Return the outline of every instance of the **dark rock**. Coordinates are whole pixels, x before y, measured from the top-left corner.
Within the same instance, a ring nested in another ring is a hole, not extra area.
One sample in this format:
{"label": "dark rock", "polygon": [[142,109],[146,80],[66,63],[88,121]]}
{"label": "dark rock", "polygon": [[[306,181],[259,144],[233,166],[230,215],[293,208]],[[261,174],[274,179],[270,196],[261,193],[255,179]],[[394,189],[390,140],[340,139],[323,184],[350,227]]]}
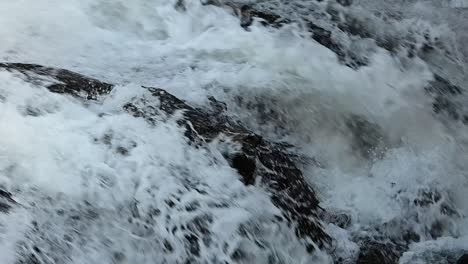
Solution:
{"label": "dark rock", "polygon": [[[420,238],[419,234],[414,231],[412,225],[413,219],[399,219],[397,218],[384,223],[384,224],[378,226],[373,230],[369,231],[375,235],[372,239],[374,241],[383,243],[389,239],[392,241],[397,241],[400,245],[399,249],[405,249],[410,243],[415,242],[419,242]],[[369,238],[365,237],[363,238],[359,238],[358,241],[362,240],[366,241]]]}
{"label": "dark rock", "polygon": [[219,119],[207,112],[192,107],[181,100],[161,89],[155,88],[148,88],[157,103],[152,103],[150,99],[146,98],[135,99],[124,106],[124,109],[136,117],[141,117],[151,123],[156,122],[155,116],[173,115],[177,111],[182,111],[184,116],[178,123],[186,128],[185,134],[189,141],[198,144],[211,141],[221,135],[231,136],[232,140],[242,146],[241,153],[224,153],[225,158],[229,161],[234,168],[238,169],[244,183],[251,184],[257,179],[261,179],[261,183],[272,195],[272,200],[275,205],[280,208],[286,219],[294,224],[297,236],[301,238],[309,238],[322,247],[329,245],[331,239],[324,231],[318,219],[317,214],[319,203],[313,190],[305,180],[300,170],[296,167],[291,155],[282,144],[272,143],[253,133],[238,123],[226,118]]}
{"label": "dark rock", "polygon": [[458,120],[459,116],[458,112],[457,111],[457,106],[448,98],[444,96],[439,95],[434,98],[433,106],[433,110],[435,114],[445,113],[450,117],[455,120]]}
{"label": "dark rock", "polygon": [[251,16],[260,20],[261,24],[265,26],[271,26],[277,28],[292,21],[285,19],[278,15],[272,13],[268,13],[257,10],[251,9],[250,12]]}
{"label": "dark rock", "polygon": [[351,224],[352,220],[350,215],[347,213],[343,212],[324,211],[320,212],[320,214],[321,219],[326,222],[333,224],[339,227],[344,229],[348,228]]}
{"label": "dark rock", "polygon": [[30,254],[26,256],[23,256],[14,263],[16,264],[41,264],[41,261],[39,261],[35,254]]}
{"label": "dark rock", "polygon": [[434,75],[434,80],[429,83],[429,86],[426,87],[426,91],[436,94],[441,95],[457,95],[462,94],[463,90],[459,87],[456,86],[452,84],[447,80],[438,75]]}
{"label": "dark rock", "polygon": [[[234,12],[240,19],[240,23],[242,27],[247,28],[253,23],[254,19],[259,20],[262,25],[280,29],[281,26],[295,22],[305,25],[306,30],[311,33],[311,38],[336,53],[340,61],[353,68],[354,68],[368,64],[366,62],[354,57],[350,56],[344,47],[333,39],[331,31],[320,26],[312,20],[305,18],[301,21],[297,21],[283,17],[270,11],[267,12],[253,8],[245,5],[240,7],[234,3],[223,4],[218,1],[207,1],[205,5],[226,6],[231,7]],[[352,22],[344,23],[339,24],[340,29],[347,32],[348,30],[352,34],[362,35],[365,32],[363,28],[359,26],[360,24],[353,20]],[[340,4],[347,6],[351,4],[352,0],[340,0]]]}
{"label": "dark rock", "polygon": [[185,205],[185,210],[188,212],[192,212],[197,210],[200,206],[199,202],[195,201],[191,203],[186,206]]}
{"label": "dark rock", "polygon": [[185,1],[183,0],[177,0],[177,1],[174,7],[175,7],[176,10],[181,11],[181,12],[186,11]]}
{"label": "dark rock", "polygon": [[[222,135],[228,136],[235,142],[241,145],[241,151],[223,154],[233,167],[237,169],[243,180],[246,184],[253,184],[258,178],[263,187],[270,192],[272,201],[282,212],[285,219],[292,223],[299,238],[308,239],[314,242],[320,247],[326,247],[330,245],[331,239],[324,231],[318,218],[319,203],[314,191],[305,180],[301,172],[296,166],[292,155],[285,144],[269,142],[249,130],[240,124],[233,121],[221,114],[194,108],[190,106],[183,101],[161,89],[153,88],[147,88],[150,93],[149,98],[135,98],[122,108],[136,117],[140,117],[153,124],[165,117],[170,116],[178,112],[183,111],[183,117],[178,123],[186,129],[185,135],[191,143],[201,146]],[[43,84],[46,78],[56,80],[57,83],[45,84],[51,92],[68,94],[90,100],[110,92],[114,85],[101,82],[67,70],[57,69],[37,65],[13,63],[1,63],[0,67],[13,72],[19,72],[30,82]],[[199,252],[198,237],[193,235],[186,237],[187,242],[194,253]],[[10,194],[6,192],[0,192],[0,196],[10,203],[13,201]],[[225,106],[213,99],[210,100],[223,111]],[[71,216],[71,220],[77,221],[82,218],[77,214]],[[167,201],[170,208],[175,206],[175,201]],[[112,135],[102,141],[111,143]],[[8,206],[3,207],[8,210]],[[309,245],[309,250],[313,247]]]}
{"label": "dark rock", "polygon": [[354,0],[337,0],[337,2],[343,6],[348,6],[352,5],[353,1]]}
{"label": "dark rock", "polygon": [[116,148],[117,153],[118,153],[124,156],[127,156],[129,154],[129,150],[127,148],[120,146]]}
{"label": "dark rock", "polygon": [[11,208],[11,206],[7,204],[3,203],[0,203],[0,212],[4,213],[8,212]]}
{"label": "dark rock", "polygon": [[[376,44],[380,47],[393,53],[405,44],[395,39],[377,36],[369,30],[366,25],[366,21],[348,14],[342,14],[340,11],[330,7],[327,11],[337,28],[350,35],[365,39],[368,38],[374,39]],[[434,81],[430,83],[426,90],[436,95],[433,104],[433,109],[435,113],[445,113],[451,118],[455,120],[462,120],[463,124],[468,124],[468,113],[459,113],[460,106],[454,103],[453,97],[462,93],[462,89],[452,84],[446,79],[436,73]],[[306,25],[306,28],[311,34],[312,39],[334,52],[342,63],[354,69],[367,65],[366,58],[358,58],[350,53],[350,52],[333,38],[331,31],[320,26],[316,23],[307,18],[302,18],[301,23]],[[267,12],[250,7],[248,7],[250,17],[259,19],[263,25],[277,28],[293,22],[297,22],[269,11]],[[426,53],[432,51],[438,44],[431,41],[428,35],[425,36],[427,42],[422,45],[421,52]],[[337,0],[337,2],[343,6],[348,6],[352,4],[353,0]],[[412,50],[411,45],[407,47],[410,56],[418,55],[418,51]],[[206,4],[221,6],[223,5],[218,1],[208,1]],[[246,23],[243,27],[252,23],[253,19],[250,23]],[[230,6],[236,6],[231,3]],[[439,40],[435,39],[436,43]]]}
{"label": "dark rock", "polygon": [[164,250],[168,252],[173,252],[174,250],[173,246],[172,245],[167,239],[164,239],[163,246],[164,246]]}
{"label": "dark rock", "polygon": [[208,98],[210,105],[211,106],[214,113],[219,115],[225,113],[227,109],[227,107],[226,103],[222,102],[221,102],[217,100],[212,96],[208,97]]}
{"label": "dark rock", "polygon": [[468,264],[468,253],[464,254],[457,260],[456,264]]}
{"label": "dark rock", "polygon": [[199,255],[200,257],[200,250],[199,239],[196,235],[192,234],[186,234],[185,237],[186,246],[188,250],[188,253],[190,253],[190,255],[198,257]]}
{"label": "dark rock", "polygon": [[[252,119],[254,123],[249,125],[259,127],[265,126],[273,130],[275,135],[284,136],[290,133],[289,127],[294,127],[290,118],[288,118],[288,113],[283,109],[279,109],[274,106],[277,106],[279,102],[275,97],[251,95],[240,97],[242,96],[235,96],[234,101],[238,107],[248,111],[249,115],[253,117]],[[271,127],[272,123],[274,125]]]}
{"label": "dark rock", "polygon": [[238,154],[233,157],[231,162],[233,167],[237,170],[242,177],[244,183],[248,185],[250,185],[254,184],[255,176],[256,165],[256,161],[251,158],[250,158],[243,154]]}
{"label": "dark rock", "polygon": [[202,5],[211,5],[220,6],[222,5],[220,1],[221,0],[202,0],[200,1]]}
{"label": "dark rock", "polygon": [[112,257],[112,258],[115,264],[116,263],[122,263],[125,259],[126,257],[124,253],[120,252],[113,252]]}
{"label": "dark rock", "polygon": [[437,190],[420,190],[418,193],[418,197],[414,200],[414,204],[421,207],[427,207],[437,203],[441,200],[442,196]]}
{"label": "dark rock", "polygon": [[[77,73],[62,69],[52,68],[33,64],[13,63],[0,63],[0,67],[8,71],[21,73],[29,82],[40,84],[44,84],[51,92],[58,93],[69,94],[78,97],[84,98],[89,100],[98,98],[99,96],[107,94],[112,90],[113,85],[90,78]],[[51,84],[50,77],[54,80]]]}
{"label": "dark rock", "polygon": [[[436,239],[445,235],[451,230],[451,221],[447,221],[447,215],[451,218],[458,217],[458,213],[447,194],[442,193],[434,189],[425,189],[418,191],[415,199],[407,201],[409,206],[417,207],[411,210],[412,213],[406,215],[402,218],[396,218],[374,228],[367,230],[366,234],[372,234],[372,236],[355,236],[351,239],[360,245],[359,263],[398,263],[398,260],[404,252],[408,250],[410,244],[428,239]],[[434,209],[440,211],[439,217],[433,219],[429,222],[424,211],[429,211],[433,213]],[[446,257],[431,253],[431,257],[446,259]],[[423,223],[420,228],[415,229],[415,223]],[[439,263],[436,261],[429,261],[426,263]],[[454,261],[448,263],[456,263]],[[440,263],[447,263],[445,261]]]}
{"label": "dark rock", "polygon": [[251,11],[252,10],[250,6],[246,5],[245,5],[240,8],[240,23],[241,27],[246,28],[250,26],[253,22]]}
{"label": "dark rock", "polygon": [[463,124],[468,124],[468,120],[467,116],[466,109],[463,109],[463,102],[459,101],[462,95],[464,95],[464,90],[438,75],[434,75],[434,80],[431,81],[425,89],[428,94],[433,97],[433,102],[432,104],[434,113],[439,114],[445,115],[449,118],[456,121],[461,120]]}
{"label": "dark rock", "polygon": [[396,244],[390,242],[382,243],[384,242],[366,241],[361,245],[359,255],[356,264],[394,264],[398,263],[399,258],[401,254],[401,251]]}
{"label": "dark rock", "polygon": [[9,192],[0,189],[0,213],[8,213],[12,207],[12,206],[16,204],[16,201],[12,198],[12,194]]}
{"label": "dark rock", "polygon": [[206,214],[204,215],[198,216],[191,220],[187,225],[187,229],[194,233],[206,236],[210,234],[209,227],[213,222],[213,218],[210,214]]}
{"label": "dark rock", "polygon": [[[340,59],[344,59],[345,54],[340,44],[333,40],[331,31],[327,30],[322,27],[311,21],[305,21],[306,28],[311,34],[312,39],[313,39],[322,45],[328,48],[337,54]],[[265,26],[271,26],[277,28],[287,24],[294,22],[290,20],[273,13],[268,13],[257,10],[251,10],[250,12],[252,17],[260,19],[261,23]]]}
{"label": "dark rock", "polygon": [[237,249],[232,253],[231,258],[236,261],[240,261],[239,262],[247,258],[247,254],[242,250],[238,248],[239,249]]}
{"label": "dark rock", "polygon": [[338,28],[345,32],[346,32],[354,36],[358,36],[362,38],[368,38],[372,37],[371,32],[367,31],[366,26],[363,21],[362,22],[359,18],[348,16],[346,16],[344,20],[340,20],[338,24]]}

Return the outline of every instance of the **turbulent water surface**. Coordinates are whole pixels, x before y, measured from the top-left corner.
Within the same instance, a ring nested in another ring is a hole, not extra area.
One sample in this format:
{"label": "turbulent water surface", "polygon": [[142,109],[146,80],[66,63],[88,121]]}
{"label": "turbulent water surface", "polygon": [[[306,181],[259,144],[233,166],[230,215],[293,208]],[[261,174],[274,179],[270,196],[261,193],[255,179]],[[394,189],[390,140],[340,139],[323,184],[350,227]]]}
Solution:
{"label": "turbulent water surface", "polygon": [[[359,237],[379,235],[383,225],[387,232],[398,234],[407,232],[416,237],[404,251],[399,263],[448,263],[468,249],[468,132],[461,116],[456,121],[446,115],[434,114],[431,98],[424,89],[437,73],[463,88],[467,80],[468,3],[462,0],[445,1],[357,0],[343,12],[357,18],[370,35],[364,38],[336,30],[335,37],[356,57],[365,60],[367,65],[355,68],[344,65],[331,50],[305,36],[299,22],[276,30],[254,23],[248,31],[239,26],[239,20],[225,9],[202,5],[197,1],[186,1],[186,11],[177,10],[172,0],[0,0],[0,60],[6,62],[28,62],[72,70],[118,85],[110,95],[86,106],[71,97],[49,93],[9,72],[0,69],[0,187],[12,193],[18,205],[8,213],[0,213],[0,263],[329,263],[340,260],[352,264],[359,253]],[[315,189],[324,209],[349,216],[350,222],[341,227],[324,221],[325,228],[335,241],[333,250],[308,252],[286,224],[273,220],[278,211],[261,188],[242,185],[237,173],[220,156],[215,142],[210,143],[211,148],[201,150],[187,143],[181,128],[172,120],[152,126],[121,111],[123,104],[145,92],[141,85],[162,87],[195,106],[206,106],[209,95],[227,103],[228,114],[271,140],[293,143],[307,160],[301,166],[308,181]],[[320,17],[330,1],[272,1],[257,2],[256,7],[296,19],[312,19],[324,27],[333,28],[333,19]],[[427,55],[406,56],[408,50],[422,45],[428,39],[436,43],[434,52]],[[200,248],[191,249],[186,234],[179,229],[197,225]],[[380,40],[401,44],[401,50],[390,52],[378,45]],[[460,107],[466,104],[465,98],[460,97]]]}

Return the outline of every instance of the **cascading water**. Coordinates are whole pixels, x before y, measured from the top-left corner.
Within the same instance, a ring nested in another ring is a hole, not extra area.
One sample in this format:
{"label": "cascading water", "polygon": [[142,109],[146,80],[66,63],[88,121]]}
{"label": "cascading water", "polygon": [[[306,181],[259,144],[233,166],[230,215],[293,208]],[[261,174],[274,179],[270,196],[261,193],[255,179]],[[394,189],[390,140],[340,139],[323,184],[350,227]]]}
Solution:
{"label": "cascading water", "polygon": [[[323,15],[332,1],[249,1],[258,8],[271,11],[299,22],[277,29],[264,27],[256,21],[248,32],[239,26],[239,20],[225,9],[186,0],[184,12],[174,8],[175,0],[67,0],[2,0],[0,4],[0,60],[6,62],[27,62],[73,70],[118,85],[110,95],[85,107],[75,99],[46,92],[8,72],[0,69],[0,187],[14,193],[18,207],[6,214],[0,213],[0,263],[334,263],[353,263],[359,253],[360,238],[406,234],[415,237],[404,251],[399,263],[452,263],[458,255],[468,250],[468,134],[461,115],[457,120],[434,113],[431,98],[425,90],[436,72],[465,89],[468,51],[465,46],[468,12],[463,1],[375,1],[357,0],[349,7],[335,7],[350,17],[356,17],[369,35],[365,37],[339,30],[334,19]],[[325,228],[335,241],[333,250],[309,253],[286,224],[273,221],[278,210],[260,188],[242,185],[237,174],[215,150],[202,151],[187,143],[175,120],[168,120],[153,127],[120,111],[123,104],[145,92],[141,85],[161,87],[196,106],[207,106],[209,95],[226,102],[229,115],[270,140],[288,142],[298,147],[301,155],[315,161],[302,163],[304,175],[317,192],[323,209],[347,215],[346,225],[325,222]],[[344,65],[333,51],[306,37],[300,21],[311,19],[334,33],[335,38],[355,56],[367,62],[357,69]],[[196,236],[203,239],[202,247],[186,251],[190,238],[178,230],[196,225]],[[405,52],[413,48],[422,48],[426,39],[436,42],[434,54],[410,57]],[[390,53],[381,43],[397,43],[403,48]],[[461,94],[459,102],[461,109],[467,102]]]}

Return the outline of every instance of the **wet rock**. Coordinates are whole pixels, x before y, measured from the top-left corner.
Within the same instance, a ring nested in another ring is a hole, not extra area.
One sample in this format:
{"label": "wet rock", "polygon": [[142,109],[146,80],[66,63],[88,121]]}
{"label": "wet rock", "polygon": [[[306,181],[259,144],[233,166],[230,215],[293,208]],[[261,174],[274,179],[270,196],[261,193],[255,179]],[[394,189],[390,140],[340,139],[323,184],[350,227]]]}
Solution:
{"label": "wet rock", "polygon": [[447,194],[444,195],[436,189],[422,189],[424,190],[419,190],[417,198],[413,201],[416,206],[424,208],[435,207],[439,210],[442,215],[453,216],[457,216],[460,214],[454,206],[453,202]]}
{"label": "wet rock", "polygon": [[468,253],[463,254],[457,261],[456,264],[468,264]]}
{"label": "wet rock", "polygon": [[164,239],[163,246],[165,251],[168,252],[173,252],[174,250],[174,249],[171,243],[166,239]]}
{"label": "wet rock", "polygon": [[192,234],[186,234],[185,237],[186,248],[187,248],[189,254],[196,257],[200,256],[200,250],[199,239],[196,235]]}
{"label": "wet rock", "polygon": [[116,263],[123,263],[125,261],[126,257],[124,253],[122,252],[114,252],[113,251],[112,258],[115,264]]}
{"label": "wet rock", "polygon": [[356,17],[349,16],[345,16],[343,20],[338,12],[335,16],[338,16],[334,19],[336,20],[340,23],[338,23],[338,28],[345,32],[352,35],[361,37],[362,38],[368,38],[372,37],[371,33],[368,31],[365,22]]}
{"label": "wet rock", "polygon": [[322,221],[333,224],[341,228],[345,229],[347,228],[351,225],[352,221],[351,215],[345,212],[336,211],[338,212],[336,212],[329,210],[328,211],[324,211],[320,213],[320,217],[324,220]]}
{"label": "wet rock", "polygon": [[357,259],[356,264],[394,264],[398,263],[399,258],[401,254],[401,251],[395,243],[387,242],[365,241],[360,248],[360,252]]}
{"label": "wet rock", "polygon": [[251,8],[250,13],[253,18],[257,18],[263,26],[271,26],[277,28],[285,24],[291,23],[291,21],[280,16],[272,13],[268,13],[253,9],[252,10]]}
{"label": "wet rock", "polygon": [[[177,122],[186,130],[185,135],[191,144],[201,146],[221,136],[230,137],[233,141],[241,146],[240,151],[228,152],[223,154],[233,168],[237,169],[245,184],[253,184],[258,180],[262,187],[271,193],[271,200],[282,212],[284,218],[294,226],[297,236],[302,239],[312,241],[320,247],[328,247],[332,240],[324,230],[317,215],[319,208],[319,202],[314,191],[304,178],[301,171],[296,166],[288,145],[268,141],[244,127],[243,125],[230,119],[216,111],[211,111],[194,108],[162,89],[154,88],[147,88],[150,96],[143,98],[134,98],[122,108],[135,117],[140,117],[153,124],[166,117],[171,116],[178,112],[183,112],[183,117]],[[47,79],[46,86],[51,92],[68,94],[90,100],[95,99],[110,92],[114,85],[101,82],[67,70],[57,69],[36,65],[12,63],[1,63],[0,68],[19,73],[28,81],[43,84]],[[199,252],[198,236],[190,234],[186,239],[189,251],[194,253]],[[11,202],[11,195],[6,192],[0,194],[5,200]],[[215,100],[211,100],[222,112],[225,106]],[[111,134],[105,142],[112,143]],[[313,246],[308,244],[308,249],[312,250]],[[71,223],[79,219],[70,219]],[[173,201],[168,206],[175,206]],[[9,206],[3,206],[7,211]]]}
{"label": "wet rock", "polygon": [[348,6],[352,5],[353,1],[354,0],[337,0],[337,2],[343,6]]}
{"label": "wet rock", "polygon": [[171,115],[178,111],[183,111],[184,116],[178,123],[186,128],[185,136],[192,142],[198,144],[211,141],[221,135],[230,136],[233,141],[241,145],[241,152],[224,153],[225,157],[233,167],[237,169],[242,177],[243,183],[251,184],[260,178],[262,186],[272,194],[272,201],[283,213],[285,218],[295,225],[297,236],[301,238],[309,238],[320,246],[327,246],[331,239],[324,231],[318,219],[317,214],[319,203],[313,190],[304,179],[302,172],[298,169],[284,145],[266,141],[260,136],[253,133],[238,123],[226,118],[219,119],[207,112],[192,107],[181,100],[161,89],[155,88],[149,88],[148,90],[158,103],[152,103],[150,99],[146,98],[135,99],[124,106],[125,110],[136,117],[141,117],[152,123],[156,122],[155,115]]}
{"label": "wet rock", "polygon": [[[344,61],[345,53],[342,46],[332,38],[332,32],[324,28],[309,20],[306,20],[305,23],[307,31],[311,33],[311,38],[318,42],[320,44],[328,48],[337,54],[340,59]],[[256,10],[251,10],[251,16],[255,18],[259,18],[261,22],[264,26],[269,26],[277,28],[283,26],[283,25],[292,23],[293,21],[272,13],[268,13]],[[355,62],[359,64],[361,63]]]}
{"label": "wet rock", "polygon": [[35,254],[30,254],[26,256],[22,256],[20,259],[16,260],[15,264],[41,264],[41,261],[39,261]]}
{"label": "wet rock", "polygon": [[[408,214],[401,218],[396,218],[376,227],[366,230],[366,234],[372,234],[372,236],[362,236],[356,235],[351,239],[360,245],[359,263],[398,263],[398,260],[404,252],[408,250],[410,244],[423,240],[440,238],[448,234],[453,228],[451,219],[458,217],[458,213],[447,194],[439,192],[435,189],[424,189],[418,191],[416,198],[407,200],[408,205],[413,207]],[[451,255],[446,252],[431,252],[431,255],[422,257],[433,260],[427,260],[427,263],[455,263],[455,260],[447,262],[447,258]],[[435,210],[439,210],[440,214],[436,218],[427,217],[426,211],[432,214]],[[419,223],[419,227],[415,229],[415,223]],[[434,260],[441,259],[441,262]]]}
{"label": "wet rock", "polygon": [[428,93],[439,95],[452,96],[459,95],[463,93],[463,90],[459,87],[452,84],[447,80],[438,75],[434,75],[434,80],[432,80],[426,88],[425,88]]}
{"label": "wet rock", "polygon": [[[266,12],[247,5],[243,5],[241,6],[233,2],[223,3],[219,1],[207,1],[205,5],[213,5],[221,7],[227,6],[231,8],[235,15],[239,17],[241,26],[247,29],[252,24],[255,19],[259,21],[263,26],[267,26],[275,28],[279,28],[284,25],[296,22],[302,25],[305,25],[305,29],[309,32],[312,39],[336,53],[340,61],[350,67],[355,68],[368,64],[367,62],[352,56],[346,50],[346,48],[334,39],[331,31],[320,26],[315,22],[307,18],[302,18],[302,20],[295,20],[278,15],[271,11]],[[358,23],[341,23],[342,30],[361,34],[364,30],[352,25],[358,25]],[[352,2],[351,0],[339,0],[340,4],[344,6],[349,6]]]}
{"label": "wet rock", "polygon": [[463,89],[451,83],[447,80],[438,75],[434,75],[434,80],[431,81],[425,89],[428,94],[434,99],[432,104],[434,113],[445,116],[452,120],[458,121],[460,120],[464,125],[468,124],[468,110],[464,108],[464,103],[463,99],[467,97],[466,96]]}
{"label": "wet rock", "polygon": [[[274,131],[274,135],[284,136],[290,133],[289,127],[294,127],[293,121],[288,117],[288,113],[283,109],[279,109],[272,106],[276,106],[281,103],[275,97],[252,95],[242,96],[235,96],[234,99],[235,104],[242,109],[248,111],[249,115],[253,117],[254,124],[249,123],[249,125],[254,126],[267,127],[273,131]],[[269,131],[265,131],[267,138]]]}
{"label": "wet rock", "polygon": [[222,102],[221,102],[217,100],[212,96],[210,96],[209,98],[208,96],[209,103],[211,107],[214,114],[220,115],[226,112],[227,108],[227,107],[226,103]]}
{"label": "wet rock", "polygon": [[8,71],[20,73],[28,81],[37,84],[44,84],[52,92],[57,93],[68,94],[90,100],[95,99],[102,95],[108,94],[112,90],[113,85],[93,79],[71,71],[32,64],[14,63],[0,63],[0,69],[2,68]]}
{"label": "wet rock", "polygon": [[[301,20],[295,21],[277,14],[272,11],[264,11],[248,6],[250,23],[245,23],[243,27],[249,26],[253,21],[253,19],[258,19],[263,25],[278,28],[286,24],[297,22],[304,24],[306,28],[311,34],[311,38],[334,52],[342,63],[354,69],[367,65],[368,63],[366,58],[353,55],[349,48],[344,46],[334,38],[331,30],[318,25],[318,23],[307,18],[301,18]],[[416,47],[409,46],[403,41],[390,36],[378,36],[375,32],[371,32],[367,25],[369,22],[335,8],[330,5],[326,12],[331,16],[332,24],[335,24],[338,29],[354,37],[374,40],[377,46],[393,53],[402,48],[407,49],[410,57],[414,57],[420,53],[427,53],[433,51],[435,46],[440,46],[438,38],[431,39],[427,34],[425,35],[426,43],[422,44],[420,49],[416,51]],[[462,93],[462,89],[452,84],[448,80],[441,76],[436,74],[434,81],[430,83],[426,89],[434,98],[433,105],[433,109],[436,114],[445,114],[451,119],[462,122],[463,124],[468,125],[468,110],[461,110],[462,108],[455,98]],[[336,0],[341,6],[348,6],[352,4],[353,0]],[[217,1],[209,1],[205,4],[220,6],[224,5]],[[231,3],[229,5],[235,8],[240,8]]]}
{"label": "wet rock", "polygon": [[245,5],[240,8],[240,23],[241,27],[246,28],[247,28],[253,23],[252,12],[251,12],[252,10],[250,6],[246,5]]}
{"label": "wet rock", "polygon": [[124,156],[128,156],[129,152],[129,150],[127,148],[120,146],[116,148],[117,153],[118,153]]}
{"label": "wet rock", "polygon": [[235,168],[242,177],[243,182],[248,185],[250,185],[254,184],[255,178],[256,165],[256,161],[251,158],[250,158],[243,154],[238,154],[233,157],[231,162],[233,167]]}
{"label": "wet rock", "polygon": [[12,198],[12,194],[11,193],[4,190],[0,189],[0,213],[8,213],[14,204],[16,204],[16,201]]}
{"label": "wet rock", "polygon": [[175,7],[176,10],[181,11],[181,12],[186,11],[186,7],[185,2],[184,0],[177,0],[177,1],[174,7]]}
{"label": "wet rock", "polygon": [[[375,229],[372,229],[369,231],[375,235],[372,238],[373,241],[380,242],[382,243],[388,240],[390,240],[400,245],[399,249],[403,250],[407,248],[407,246],[413,242],[420,242],[420,236],[413,228],[412,219],[400,219],[396,218],[376,227]],[[365,237],[364,239],[360,238],[360,240],[366,241],[368,238]]]}

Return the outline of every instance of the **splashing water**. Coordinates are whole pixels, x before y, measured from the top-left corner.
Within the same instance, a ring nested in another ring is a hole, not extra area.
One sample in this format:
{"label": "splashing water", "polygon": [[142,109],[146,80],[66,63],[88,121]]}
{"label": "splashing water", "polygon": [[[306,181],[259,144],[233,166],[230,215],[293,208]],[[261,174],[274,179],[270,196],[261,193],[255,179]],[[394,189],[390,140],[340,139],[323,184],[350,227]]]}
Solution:
{"label": "splashing water", "polygon": [[[11,73],[0,70],[0,186],[13,192],[20,206],[8,214],[0,214],[0,263],[183,263],[193,261],[204,263],[332,263],[334,259],[355,260],[360,245],[355,238],[377,234],[379,227],[393,225],[386,232],[410,231],[418,237],[403,254],[400,263],[443,263],[448,257],[468,249],[468,160],[466,126],[433,114],[430,97],[423,91],[436,73],[443,73],[456,84],[464,84],[468,54],[465,45],[468,14],[463,1],[447,1],[450,5],[427,1],[356,1],[346,12],[361,19],[371,33],[371,38],[352,37],[338,30],[335,36],[351,49],[361,49],[369,64],[356,69],[342,65],[334,52],[303,36],[303,30],[296,24],[273,30],[254,23],[249,32],[242,29],[237,18],[218,7],[201,5],[198,1],[187,1],[186,13],[174,9],[175,1],[149,0],[70,0],[0,1],[0,57],[2,61],[35,63],[69,69],[119,85],[110,96],[85,107],[75,99],[45,92],[45,88],[26,83]],[[329,223],[325,228],[337,242],[334,251],[308,254],[286,224],[273,221],[278,211],[271,203],[267,193],[241,183],[236,172],[222,159],[214,146],[202,151],[188,144],[174,120],[151,126],[122,112],[121,107],[131,98],[144,94],[141,85],[162,87],[194,105],[205,105],[210,94],[227,103],[230,115],[273,140],[285,140],[299,147],[302,155],[315,159],[321,166],[304,164],[304,174],[318,192],[322,207],[330,211],[345,212],[352,219],[346,228]],[[409,58],[383,49],[369,39],[388,38],[405,44],[410,40],[418,44],[425,32],[442,41],[435,56]],[[305,16],[317,18],[328,2],[298,1],[263,1],[257,6],[297,18]],[[178,230],[183,227],[194,230],[194,236],[204,238],[201,248],[191,248],[191,239]],[[385,21],[389,16],[395,19],[391,26]]]}

